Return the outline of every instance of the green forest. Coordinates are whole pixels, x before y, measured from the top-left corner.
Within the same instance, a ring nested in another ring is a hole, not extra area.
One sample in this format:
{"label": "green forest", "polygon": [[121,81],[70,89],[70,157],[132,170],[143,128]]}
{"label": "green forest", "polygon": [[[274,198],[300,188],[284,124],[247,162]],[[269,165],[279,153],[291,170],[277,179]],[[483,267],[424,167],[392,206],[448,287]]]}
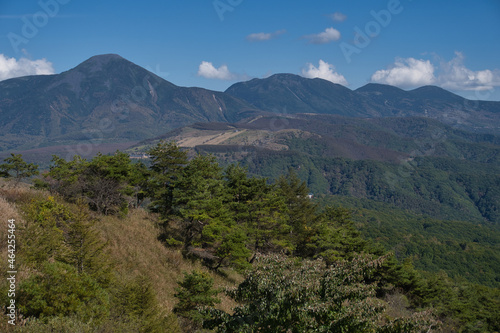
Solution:
{"label": "green forest", "polygon": [[[298,140],[293,140],[297,146],[293,149],[282,151],[224,146],[201,146],[197,149],[203,153],[215,153],[224,164],[231,163],[242,155],[241,164],[246,167],[251,174],[276,179],[291,167],[295,169],[300,178],[304,180],[315,195],[326,195],[349,196],[387,203],[418,214],[424,214],[440,219],[465,220],[499,225],[500,217],[497,208],[500,201],[500,181],[498,163],[493,160],[484,163],[447,157],[417,156],[409,161],[394,162],[365,159],[359,160],[330,156],[328,150],[316,145],[313,140]],[[497,152],[492,152],[491,155],[497,156]]]}
{"label": "green forest", "polygon": [[[132,161],[126,153],[117,151],[114,155],[98,155],[89,160],[76,156],[70,161],[54,155],[49,169],[38,175],[38,167],[13,154],[0,165],[0,175],[6,179],[0,186],[2,228],[0,300],[5,312],[9,315],[8,248],[8,220],[15,219],[17,286],[15,294],[15,326],[8,324],[9,316],[2,316],[0,331],[5,332],[495,332],[500,331],[500,272],[499,235],[495,226],[485,223],[485,216],[495,222],[497,212],[492,208],[498,194],[483,195],[472,209],[464,199],[462,210],[470,213],[468,222],[439,218],[457,209],[454,205],[461,200],[458,190],[441,189],[440,206],[425,206],[422,197],[436,193],[433,179],[443,174],[413,173],[405,178],[421,179],[421,195],[405,197],[404,186],[398,186],[394,200],[406,200],[412,207],[405,210],[400,203],[346,197],[341,193],[360,180],[358,171],[388,165],[338,159],[329,167],[356,170],[356,173],[341,172],[342,178],[334,180],[331,173],[314,173],[312,168],[285,168],[286,160],[254,159],[251,164],[219,163],[215,155],[199,153],[193,156],[173,142],[161,141],[148,150],[149,160]],[[388,195],[375,179],[363,180],[373,197]],[[482,187],[479,179],[470,179],[465,172],[459,180],[465,188]],[[309,184],[314,184],[313,192],[327,185],[333,194],[311,198]],[[254,174],[255,162],[264,170],[272,170],[272,177],[266,178]],[[432,219],[425,214],[433,209],[439,212]],[[308,177],[304,182],[303,171],[308,170]]]}

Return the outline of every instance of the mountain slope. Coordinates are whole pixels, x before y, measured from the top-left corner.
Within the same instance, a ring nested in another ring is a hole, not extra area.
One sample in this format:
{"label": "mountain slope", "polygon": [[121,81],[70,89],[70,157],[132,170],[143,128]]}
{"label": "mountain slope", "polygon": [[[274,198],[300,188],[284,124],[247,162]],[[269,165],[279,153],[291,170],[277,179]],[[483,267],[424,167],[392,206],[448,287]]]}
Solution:
{"label": "mountain slope", "polygon": [[181,146],[201,152],[215,154],[223,164],[239,162],[248,167],[250,173],[274,179],[293,167],[315,195],[336,195],[389,203],[401,208],[442,219],[450,219],[499,223],[500,215],[497,210],[500,204],[500,137],[488,134],[478,134],[459,130],[429,118],[417,117],[369,118],[365,119],[327,115],[310,115],[296,114],[286,116],[260,116],[247,121],[234,124],[222,123],[201,123],[178,129],[142,143],[131,149],[129,153],[141,153],[161,139],[174,140]]}
{"label": "mountain slope", "polygon": [[354,91],[362,96],[370,99],[374,102],[385,107],[387,111],[398,117],[413,116],[421,116],[436,119],[446,124],[459,128],[471,131],[490,133],[498,133],[500,126],[500,102],[482,101],[471,101],[436,86],[425,86],[409,91],[405,91],[395,87],[379,84],[368,84]]}
{"label": "mountain slope", "polygon": [[0,132],[2,133],[0,150],[59,144],[73,141],[86,140],[130,141],[144,139],[193,122],[208,121],[235,121],[239,119],[238,113],[253,108],[246,103],[226,94],[199,88],[189,88],[179,87],[116,55],[109,54],[92,57],[69,71],[56,75],[23,77],[0,82]]}
{"label": "mountain slope", "polygon": [[307,79],[296,75],[286,74],[278,74],[264,79],[255,79],[245,82],[237,83],[226,89],[227,93],[244,100],[258,108],[270,112],[284,114],[309,113],[332,114],[355,117],[425,117],[432,118],[453,126],[471,131],[491,133],[497,133],[500,128],[500,102],[476,101],[471,101],[438,87],[432,86],[421,87],[410,91],[406,91],[392,86],[380,84],[368,84],[354,91],[340,85],[321,79]]}
{"label": "mountain slope", "polygon": [[[108,54],[93,57],[67,72],[55,75],[21,77],[0,82],[0,152],[58,146],[76,145],[89,142],[93,145],[135,142],[160,135],[170,130],[198,122],[236,122],[247,118],[277,114],[284,115],[294,115],[299,113],[337,115],[360,118],[415,117],[431,118],[452,126],[474,132],[496,134],[500,127],[500,102],[470,101],[437,87],[428,86],[409,91],[385,85],[369,84],[354,91],[322,79],[307,79],[293,74],[277,74],[265,79],[255,79],[234,84],[224,92],[217,92],[199,88],[179,87],[116,55]],[[309,128],[310,133],[315,133],[317,129]],[[277,126],[276,121],[270,127]]]}
{"label": "mountain slope", "polygon": [[357,117],[379,116],[379,108],[368,99],[363,98],[349,89],[341,85],[332,83],[322,79],[307,79],[296,75],[288,74],[277,74],[265,79],[255,79],[245,82],[236,83],[227,89],[226,93],[236,97],[247,101],[256,107],[266,111],[285,114],[306,113],[336,114]]}

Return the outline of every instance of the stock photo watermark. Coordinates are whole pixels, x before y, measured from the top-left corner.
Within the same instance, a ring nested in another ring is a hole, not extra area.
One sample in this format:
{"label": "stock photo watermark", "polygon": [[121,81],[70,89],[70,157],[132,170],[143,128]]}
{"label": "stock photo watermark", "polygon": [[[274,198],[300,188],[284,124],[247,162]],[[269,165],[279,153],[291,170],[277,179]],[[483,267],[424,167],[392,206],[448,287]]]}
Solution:
{"label": "stock photo watermark", "polygon": [[[150,75],[146,75],[142,81],[142,85],[135,85],[128,94],[123,94],[116,98],[111,104],[110,112],[111,112],[119,122],[128,119],[131,109],[134,105],[143,101],[148,97],[155,98],[158,84]],[[94,151],[97,145],[106,138],[106,134],[109,134],[116,130],[115,121],[109,117],[104,117],[99,121],[97,129],[90,130],[90,129],[83,130],[82,132],[86,137],[86,142],[77,144],[76,149],[68,146],[67,150],[66,161],[72,158],[76,155],[91,155]],[[155,75],[159,77],[170,74],[167,72],[162,72],[159,65],[156,65]]]}
{"label": "stock photo watermark", "polygon": [[41,0],[37,3],[41,9],[32,15],[24,15],[21,19],[23,24],[21,28],[20,33],[10,32],[7,35],[13,49],[18,53],[22,50],[18,47],[22,44],[26,45],[38,34],[40,30],[47,25],[50,19],[55,17],[60,12],[60,6],[68,4],[71,0]]}
{"label": "stock photo watermark", "polygon": [[11,325],[16,325],[16,278],[17,274],[16,261],[16,221],[13,219],[8,219],[8,229],[7,234],[8,242],[8,266],[7,276],[8,286],[8,294],[7,294],[9,301],[7,307],[7,311],[8,323]]}
{"label": "stock photo watermark", "polygon": [[236,7],[240,5],[243,1],[244,0],[216,0],[214,1],[213,2],[213,6],[220,20],[220,21],[224,21],[224,16],[226,12],[233,12]]}
{"label": "stock photo watermark", "polygon": [[[383,28],[387,28],[390,24],[394,16],[403,13],[404,8],[400,0],[389,0],[386,9],[378,10],[380,11],[371,10],[370,14],[373,19],[367,22],[363,27],[355,26],[354,29],[355,36],[352,43],[343,42],[339,44],[339,46],[345,59],[348,64],[352,62],[352,56],[355,54],[360,54],[362,50],[369,46],[372,40],[381,34]],[[410,2],[413,0],[406,0]]]}
{"label": "stock photo watermark", "polygon": [[[391,190],[395,189],[396,185],[402,183],[414,173],[418,166],[418,162],[414,159],[421,157],[432,156],[440,145],[445,143],[447,139],[446,133],[441,129],[434,129],[428,138],[413,140],[418,148],[412,150],[407,158],[401,159],[398,167],[395,172],[386,171],[385,178]],[[475,100],[464,99],[463,103],[453,105],[453,109],[444,115],[448,118],[440,120],[452,127],[459,126],[467,121],[470,116],[470,111],[477,110],[480,106],[480,100],[486,100],[494,93],[494,89],[488,90],[475,90],[474,94],[476,98]],[[426,114],[425,117],[430,116]]]}

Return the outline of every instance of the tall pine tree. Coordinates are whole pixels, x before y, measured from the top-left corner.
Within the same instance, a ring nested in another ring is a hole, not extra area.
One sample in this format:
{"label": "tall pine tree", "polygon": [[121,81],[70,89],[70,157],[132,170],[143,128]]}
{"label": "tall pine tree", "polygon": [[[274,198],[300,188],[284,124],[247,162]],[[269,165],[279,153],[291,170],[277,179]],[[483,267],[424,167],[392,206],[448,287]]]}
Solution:
{"label": "tall pine tree", "polygon": [[188,162],[186,151],[183,150],[172,141],[168,142],[164,141],[160,141],[157,145],[151,148],[148,152],[150,156],[151,165],[150,167],[151,173],[148,186],[148,195],[152,198],[152,202],[150,206],[152,210],[159,213],[165,219],[168,215],[172,214],[174,184],[178,181],[184,167]]}

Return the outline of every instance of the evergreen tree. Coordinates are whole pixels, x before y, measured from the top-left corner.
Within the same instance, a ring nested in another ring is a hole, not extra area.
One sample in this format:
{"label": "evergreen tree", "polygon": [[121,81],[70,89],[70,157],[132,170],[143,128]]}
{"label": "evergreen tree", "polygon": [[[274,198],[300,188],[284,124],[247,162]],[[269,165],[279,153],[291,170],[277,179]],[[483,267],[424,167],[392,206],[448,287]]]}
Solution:
{"label": "evergreen tree", "polygon": [[59,260],[65,257],[69,250],[64,241],[64,229],[67,222],[71,217],[71,212],[64,206],[57,203],[53,197],[49,197],[48,200],[43,199],[35,200],[27,204],[23,209],[24,215],[25,225],[20,228],[20,236],[24,241],[20,244],[20,252],[26,262],[30,264],[39,265],[50,260]]}
{"label": "evergreen tree", "polygon": [[117,151],[114,155],[110,156],[99,154],[90,161],[80,176],[80,180],[85,197],[91,208],[105,215],[120,213],[125,215],[128,211],[130,198],[133,194],[133,186],[130,184],[134,174],[134,169],[130,161],[129,155],[125,153]]}
{"label": "evergreen tree", "polygon": [[75,268],[69,265],[58,262],[51,263],[47,262],[43,264],[39,274],[32,275],[20,284],[19,289],[18,303],[22,314],[27,317],[31,316],[44,319],[54,316],[77,316],[86,322],[92,321],[97,324],[106,319],[109,314],[109,297],[106,291],[101,288],[98,283],[85,273],[79,275]]}
{"label": "evergreen tree", "polygon": [[[52,193],[57,193],[63,196],[67,200],[74,200],[84,196],[82,185],[80,181],[81,175],[89,163],[78,155],[75,155],[71,161],[68,161],[56,155],[53,154],[49,171],[44,176],[47,186]],[[38,187],[42,186],[42,184],[37,184]]]}
{"label": "evergreen tree", "polygon": [[20,249],[23,257],[27,263],[38,266],[44,262],[57,260],[73,266],[79,274],[88,274],[102,285],[106,286],[110,282],[112,274],[112,266],[106,250],[106,243],[95,229],[95,220],[90,217],[88,209],[81,200],[75,207],[57,202],[52,196],[47,199],[41,199],[32,201],[24,207],[25,226],[20,231],[22,236],[25,240]]}
{"label": "evergreen tree", "polygon": [[204,243],[208,242],[213,243],[225,233],[230,223],[230,215],[223,203],[223,197],[222,170],[213,156],[196,155],[186,166],[183,170],[182,175],[176,183],[174,191],[174,205],[176,213],[184,220],[185,240],[185,246],[200,246]]}
{"label": "evergreen tree", "polygon": [[22,179],[31,177],[39,174],[38,166],[33,163],[28,163],[23,160],[21,154],[15,154],[11,153],[11,156],[3,160],[7,163],[0,164],[0,176],[6,178],[12,177],[15,181],[14,186],[17,186]]}
{"label": "evergreen tree", "polygon": [[247,248],[251,249],[253,253],[252,259],[259,252],[278,251],[284,249],[291,251],[292,245],[288,238],[290,229],[286,222],[282,212],[286,209],[283,198],[275,187],[267,184],[266,179],[262,178],[248,177],[246,170],[238,165],[229,165],[225,172],[225,189],[227,196],[227,204],[230,209],[234,219],[248,235]]}
{"label": "evergreen tree", "polygon": [[112,278],[112,264],[106,252],[107,243],[101,238],[95,227],[96,220],[91,218],[88,212],[88,208],[84,206],[84,202],[79,202],[73,211],[65,226],[65,242],[68,247],[68,251],[63,261],[71,265],[76,268],[79,274],[86,274],[92,277],[102,285],[107,286],[110,282]]}
{"label": "evergreen tree", "polygon": [[213,280],[207,273],[199,271],[193,271],[190,273],[185,272],[183,281],[178,282],[179,286],[176,290],[176,294],[174,296],[178,299],[178,303],[175,306],[173,311],[179,316],[186,319],[194,324],[195,327],[201,327],[201,323],[208,317],[199,309],[205,307],[210,307],[221,302],[217,297],[218,291],[213,288]]}
{"label": "evergreen tree", "polygon": [[147,276],[141,274],[136,276],[133,280],[127,281],[123,281],[118,287],[114,294],[113,303],[114,307],[111,312],[114,321],[116,320],[128,323],[128,326],[138,325],[136,332],[170,332],[169,328],[161,327],[166,323],[162,315],[162,311],[159,306],[155,294],[155,290],[150,280]]}
{"label": "evergreen tree", "polygon": [[250,248],[253,252],[252,261],[258,253],[271,253],[284,251],[288,253],[292,252],[294,248],[293,242],[290,238],[292,228],[287,222],[286,216],[283,212],[286,210],[284,198],[279,193],[274,186],[267,186],[261,188],[248,203],[250,210],[250,214],[247,225],[247,231],[249,236]]}
{"label": "evergreen tree", "polygon": [[295,251],[297,255],[303,255],[306,250],[305,248],[310,240],[314,226],[316,225],[318,216],[317,211],[317,205],[313,203],[309,196],[309,190],[305,182],[301,181],[293,169],[290,169],[287,175],[279,178],[276,183],[281,195],[285,198],[286,208],[286,215],[287,223],[292,229],[290,236],[295,246]]}
{"label": "evergreen tree", "polygon": [[133,169],[131,173],[131,177],[129,183],[132,188],[132,195],[131,195],[134,200],[132,206],[136,208],[140,207],[143,203],[148,197],[148,191],[149,181],[152,177],[152,172],[142,161],[137,163],[133,164]]}
{"label": "evergreen tree", "polygon": [[187,152],[183,150],[173,142],[161,141],[147,152],[150,156],[151,166],[150,164],[151,173],[148,184],[148,195],[152,198],[152,202],[150,206],[153,211],[160,213],[161,217],[165,219],[169,215],[173,213],[173,193],[176,181],[178,181],[184,167],[187,163]]}
{"label": "evergreen tree", "polygon": [[83,198],[92,209],[106,215],[121,213],[126,214],[137,198],[136,192],[142,189],[134,187],[144,183],[139,175],[139,170],[131,162],[128,154],[117,151],[113,156],[98,154],[90,162],[76,155],[71,161],[67,161],[57,156],[53,156],[52,163],[50,170],[45,176],[46,184],[37,183],[37,187],[47,187],[53,192],[60,194],[68,201],[75,202]]}
{"label": "evergreen tree", "polygon": [[194,255],[204,259],[205,263],[212,268],[217,269],[227,261],[242,267],[246,265],[245,262],[250,252],[245,248],[246,236],[242,229],[237,226],[228,207],[225,203],[226,194],[222,180],[222,169],[218,164],[213,156],[196,155],[185,167],[180,178],[177,182],[173,193],[175,213],[182,219],[182,227],[184,235],[184,248],[187,254]]}
{"label": "evergreen tree", "polygon": [[311,228],[312,232],[302,248],[304,249],[304,254],[309,257],[321,257],[325,259],[327,263],[337,260],[350,257],[355,254],[367,250],[367,242],[363,240],[360,234],[355,227],[350,217],[350,213],[347,209],[341,208],[328,207],[318,216],[318,220]]}

